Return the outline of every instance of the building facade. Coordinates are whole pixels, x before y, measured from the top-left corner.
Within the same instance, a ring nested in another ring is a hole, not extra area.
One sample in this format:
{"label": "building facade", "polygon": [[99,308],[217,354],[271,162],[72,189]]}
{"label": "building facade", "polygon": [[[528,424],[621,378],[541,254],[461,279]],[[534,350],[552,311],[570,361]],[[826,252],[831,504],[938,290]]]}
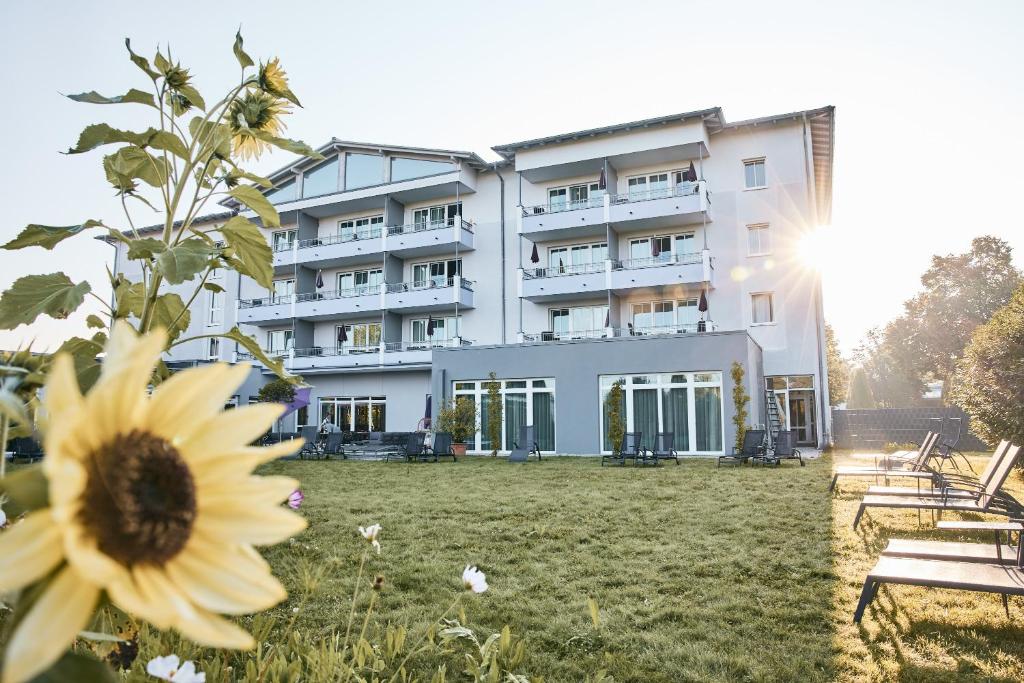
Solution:
{"label": "building facade", "polygon": [[[717,108],[493,147],[500,160],[488,163],[474,153],[333,141],[318,149],[325,160],[301,160],[270,175],[275,187],[266,194],[280,212],[282,228],[264,231],[273,251],[275,279],[273,292],[230,271],[215,275],[224,292],[205,291],[192,305],[189,336],[238,325],[311,385],[311,404],[281,428],[330,421],[349,431],[410,431],[454,396],[474,399],[485,424],[489,373],[500,381],[504,431],[499,450],[509,450],[520,425],[533,425],[543,451],[593,455],[608,450],[603,399],[614,382],[623,382],[626,426],[652,440],[656,432],[673,432],[680,453],[713,454],[729,451],[734,439],[731,366],[738,361],[744,368],[751,424],[764,423],[765,391],[772,392],[802,446],[821,446],[829,435],[820,274],[801,258],[800,244],[815,227],[830,223],[834,109],[828,107],[730,124]],[[204,339],[177,346],[167,359],[174,366],[244,358],[233,342]],[[258,366],[236,400],[246,403],[270,375]],[[484,424],[469,449],[488,452],[492,447]],[[225,213],[203,219],[214,226],[242,208],[227,203]],[[119,252],[116,265],[131,263]]]}

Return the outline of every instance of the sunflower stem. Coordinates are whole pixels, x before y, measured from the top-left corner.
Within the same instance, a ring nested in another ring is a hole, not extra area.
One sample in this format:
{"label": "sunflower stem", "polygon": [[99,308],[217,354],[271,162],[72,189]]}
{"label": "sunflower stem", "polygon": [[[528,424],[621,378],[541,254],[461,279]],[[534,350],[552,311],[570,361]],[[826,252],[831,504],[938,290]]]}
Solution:
{"label": "sunflower stem", "polygon": [[366,611],[359,637],[357,639],[350,654],[350,659],[346,674],[346,681],[353,670],[355,666],[356,649],[365,637],[366,632],[369,620],[377,599],[377,591],[371,592],[371,599]]}
{"label": "sunflower stem", "polygon": [[6,451],[9,429],[9,418],[5,415],[0,415],[0,478],[4,478],[6,469]]}
{"label": "sunflower stem", "polygon": [[452,604],[433,622],[427,628],[420,637],[416,644],[410,648],[406,655],[399,664],[392,676],[387,683],[394,683],[397,679],[404,666],[410,658],[422,644],[433,626],[442,620],[460,603],[463,593],[460,593]]}
{"label": "sunflower stem", "polygon": [[356,609],[357,598],[361,582],[361,579],[369,549],[365,548],[362,555],[353,592],[351,608],[345,634],[344,646],[347,647],[349,642],[351,627],[353,622]]}

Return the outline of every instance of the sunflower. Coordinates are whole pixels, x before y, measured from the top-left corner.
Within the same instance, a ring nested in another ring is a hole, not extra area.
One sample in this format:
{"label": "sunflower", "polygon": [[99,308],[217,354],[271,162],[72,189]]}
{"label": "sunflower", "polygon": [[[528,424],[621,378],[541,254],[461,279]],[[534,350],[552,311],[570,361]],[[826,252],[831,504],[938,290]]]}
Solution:
{"label": "sunflower", "polygon": [[117,322],[107,346],[101,377],[86,396],[80,395],[70,355],[57,355],[46,383],[43,405],[47,414],[42,471],[48,481],[49,507],[33,511],[0,534],[0,593],[17,590],[44,579],[7,645],[2,683],[19,683],[50,667],[86,625],[101,597],[162,629],[173,628],[195,642],[208,647],[247,648],[254,644],[250,634],[218,614],[239,615],[267,609],[287,596],[254,546],[281,542],[305,528],[305,520],[281,505],[299,485],[292,478],[253,476],[252,469],[260,464],[295,450],[295,442],[264,448],[248,446],[285,410],[282,404],[259,404],[223,412],[223,406],[250,371],[246,365],[215,364],[176,373],[147,396],[147,385],[167,339],[162,330],[139,337],[127,323]]}
{"label": "sunflower", "polygon": [[250,90],[232,102],[228,115],[228,122],[232,129],[233,137],[232,144],[235,152],[243,159],[258,158],[264,149],[270,146],[260,138],[259,133],[278,137],[286,127],[282,117],[289,113],[291,109],[289,103],[266,92],[258,90]]}
{"label": "sunflower", "polygon": [[261,62],[258,77],[258,86],[264,91],[276,97],[285,99],[298,106],[302,106],[289,87],[286,73],[279,63],[279,59],[276,57],[265,64]]}

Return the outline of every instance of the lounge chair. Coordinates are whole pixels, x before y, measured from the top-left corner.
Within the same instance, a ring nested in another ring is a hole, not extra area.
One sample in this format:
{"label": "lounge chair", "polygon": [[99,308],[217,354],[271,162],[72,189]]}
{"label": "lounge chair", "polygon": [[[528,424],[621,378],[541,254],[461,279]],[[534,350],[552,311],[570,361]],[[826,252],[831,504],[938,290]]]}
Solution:
{"label": "lounge chair", "polygon": [[913,459],[906,461],[907,469],[876,466],[872,467],[856,466],[845,466],[837,467],[833,473],[833,477],[829,486],[830,492],[834,489],[840,477],[867,477],[877,479],[881,478],[887,482],[890,477],[900,477],[924,479],[930,480],[936,477],[936,472],[928,469],[926,464],[938,440],[938,435],[930,431]]}
{"label": "lounge chair", "polygon": [[[863,514],[868,508],[875,507],[926,510],[967,512],[995,514],[1010,516],[1021,513],[1022,507],[1015,499],[1000,491],[1020,455],[1021,447],[1011,445],[995,468],[994,472],[986,485],[977,489],[974,497],[967,498],[945,495],[949,489],[944,487],[942,495],[926,496],[866,495],[861,502],[853,522],[853,528],[856,529]],[[957,486],[965,486],[962,482]]]}
{"label": "lounge chair", "polygon": [[425,451],[429,452],[435,462],[438,462],[440,457],[451,457],[453,462],[458,462],[452,447],[453,440],[450,433],[444,432],[435,432],[432,447],[425,447]]}
{"label": "lounge chair", "polygon": [[621,441],[620,446],[617,453],[602,456],[601,465],[603,467],[606,461],[614,462],[620,465],[624,466],[627,459],[632,460],[636,464],[637,458],[643,458],[645,452],[641,445],[642,441],[642,432],[624,432]]}
{"label": "lounge chair", "polygon": [[1024,556],[1021,552],[1019,539],[1017,548],[1001,545],[999,531],[1022,533],[1024,526],[1019,520],[1002,524],[972,523],[965,522],[944,524],[945,529],[988,529],[996,531],[996,544],[952,543],[921,541],[891,541],[889,546],[866,577],[853,621],[859,624],[867,607],[875,597],[881,584],[889,583],[999,594],[1009,617],[1008,599],[1009,595],[1024,595]]}
{"label": "lounge chair", "polygon": [[327,434],[323,450],[323,456],[328,459],[333,455],[338,456],[344,459],[346,456],[343,444],[343,434],[340,432],[331,432]]}
{"label": "lounge chair", "polygon": [[[405,459],[410,462],[434,457],[425,444],[425,434],[416,432],[407,435],[407,439],[402,451]],[[394,454],[389,452],[385,456],[385,461],[389,461],[390,456]]]}
{"label": "lounge chair", "polygon": [[920,443],[917,450],[905,451],[897,451],[892,453],[884,454],[880,459],[877,455],[873,456],[875,461],[875,466],[879,468],[891,468],[896,469],[905,467],[913,461],[917,460],[919,456],[924,449],[926,443],[934,437],[933,449],[941,437],[939,432],[928,431]]}
{"label": "lounge chair", "polygon": [[320,458],[323,454],[323,447],[324,443],[318,431],[318,426],[304,426],[300,428],[300,435],[305,441],[298,455],[301,460],[307,457]]}
{"label": "lounge chair", "polygon": [[513,447],[509,455],[508,462],[527,462],[530,455],[536,455],[538,461],[541,460],[541,453],[538,444],[535,439],[535,428],[531,425],[521,425],[519,431],[519,437],[517,441],[513,443]]}
{"label": "lounge chair", "polygon": [[765,430],[761,429],[750,429],[745,431],[742,446],[738,451],[734,448],[733,453],[725,455],[719,456],[716,467],[720,467],[723,461],[731,461],[736,465],[742,464],[753,458],[764,456],[765,449],[764,444],[765,434]]}
{"label": "lounge chair", "polygon": [[753,460],[762,462],[762,464],[766,464],[770,463],[778,465],[785,459],[797,459],[801,467],[805,465],[802,459],[800,451],[795,448],[795,443],[796,435],[794,430],[781,430],[777,433],[774,446],[771,450],[767,450],[760,456],[755,456]]}
{"label": "lounge chair", "polygon": [[677,465],[679,464],[679,458],[678,454],[674,448],[674,432],[658,432],[655,438],[654,447],[651,452],[651,456],[657,462],[661,460],[674,460]]}
{"label": "lounge chair", "polygon": [[944,474],[940,472],[932,471],[931,484],[931,491],[920,491],[920,477],[917,488],[890,486],[869,486],[866,495],[944,495],[957,498],[970,498],[977,497],[977,490],[984,488],[995,474],[999,465],[1009,450],[1010,443],[1004,440],[997,446],[980,477],[976,480],[965,475],[953,474]]}

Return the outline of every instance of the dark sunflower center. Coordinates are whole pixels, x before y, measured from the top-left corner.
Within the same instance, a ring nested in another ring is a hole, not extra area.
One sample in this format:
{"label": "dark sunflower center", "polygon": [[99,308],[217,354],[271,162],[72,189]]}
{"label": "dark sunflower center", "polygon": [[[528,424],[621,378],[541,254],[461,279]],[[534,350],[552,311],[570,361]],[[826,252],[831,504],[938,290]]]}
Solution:
{"label": "dark sunflower center", "polygon": [[96,451],[87,463],[88,475],[80,517],[83,524],[97,540],[100,551],[126,565],[145,564],[163,564],[180,552],[188,540],[197,513],[194,482],[190,470],[177,450],[164,439],[136,430],[119,436]]}

